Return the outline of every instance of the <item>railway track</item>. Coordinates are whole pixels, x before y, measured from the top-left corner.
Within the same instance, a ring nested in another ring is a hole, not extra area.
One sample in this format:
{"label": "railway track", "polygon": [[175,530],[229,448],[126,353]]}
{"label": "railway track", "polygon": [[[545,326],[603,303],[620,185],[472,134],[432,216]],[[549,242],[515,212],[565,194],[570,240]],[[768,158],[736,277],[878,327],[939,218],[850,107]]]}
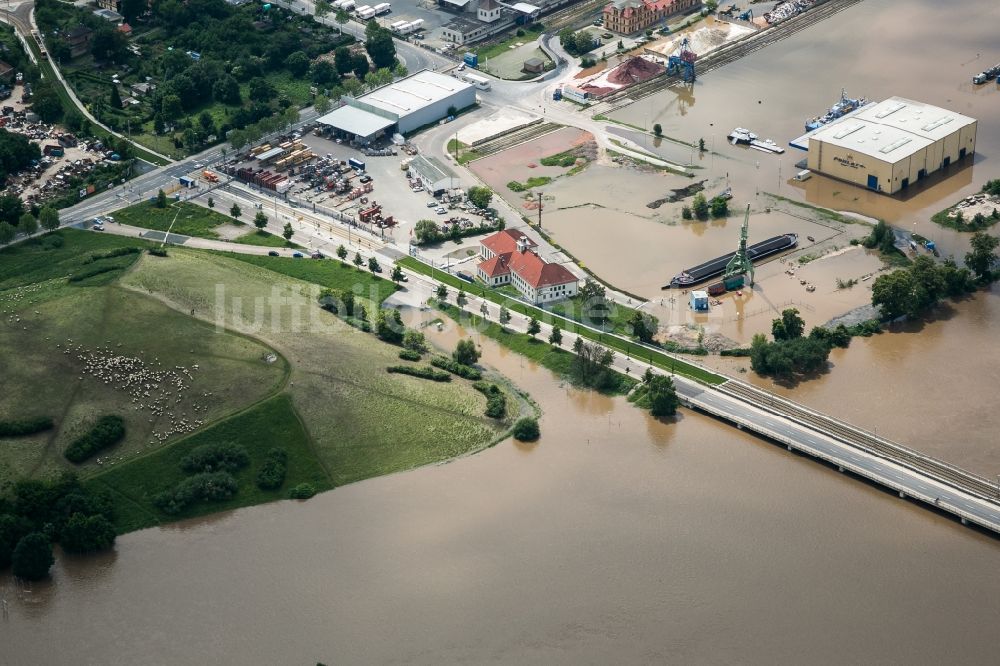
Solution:
{"label": "railway track", "polygon": [[865,451],[924,474],[929,477],[995,503],[1000,503],[1000,497],[997,484],[965,470],[883,438],[874,436],[838,420],[815,412],[783,398],[778,398],[764,391],[743,383],[731,380],[717,387],[720,391],[780,414],[801,423],[816,427],[819,431]]}
{"label": "railway track", "polygon": [[554,34],[567,27],[575,27],[593,13],[601,9],[607,4],[607,0],[590,0],[577,3],[543,17],[546,33]]}
{"label": "railway track", "polygon": [[539,137],[560,129],[562,125],[555,123],[541,123],[524,128],[481,144],[473,148],[478,155],[477,159],[494,154],[514,146]]}
{"label": "railway track", "polygon": [[[826,0],[828,1],[770,28],[766,29],[732,45],[715,51],[698,60],[696,67],[699,76],[735,61],[788,37],[810,26],[858,3],[863,0]],[[610,94],[599,101],[604,104],[612,103],[612,108],[603,113],[611,113],[627,106],[636,101],[683,82],[682,77],[664,75]],[[616,100],[622,100],[623,104],[613,105]]]}

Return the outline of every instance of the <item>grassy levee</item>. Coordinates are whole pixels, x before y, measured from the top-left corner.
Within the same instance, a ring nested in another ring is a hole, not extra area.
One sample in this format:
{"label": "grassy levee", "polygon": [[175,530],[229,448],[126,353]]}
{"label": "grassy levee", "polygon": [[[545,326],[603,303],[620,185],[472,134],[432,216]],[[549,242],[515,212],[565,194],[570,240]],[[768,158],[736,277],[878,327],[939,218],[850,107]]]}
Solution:
{"label": "grassy levee", "polygon": [[[26,41],[34,53],[40,69],[44,77],[50,81],[61,100],[64,110],[78,110],[77,106],[62,83],[56,76],[49,60],[41,58],[38,46],[29,36]],[[171,160],[166,160],[151,153],[138,144],[132,143],[134,154],[139,158],[158,166],[163,166],[169,164]],[[96,137],[105,141],[115,137],[109,132],[95,123],[90,122],[90,132]]]}
{"label": "grassy levee", "polygon": [[[85,482],[91,487],[109,489],[115,496],[128,500],[117,502],[115,521],[118,532],[123,533],[185,518],[287,498],[289,489],[300,483],[309,483],[320,492],[334,487],[332,481],[313,451],[309,436],[301,424],[288,395],[280,394],[219,422],[168,447],[157,450],[132,460],[127,464],[103,471]],[[227,501],[195,504],[178,515],[166,515],[153,504],[154,495],[172,488],[187,476],[180,467],[181,459],[199,445],[229,443],[244,447],[250,458],[249,466],[233,474],[240,485],[236,495]],[[282,448],[288,453],[285,483],[276,490],[261,490],[254,481],[271,448]]]}
{"label": "grassy levee", "polygon": [[219,254],[306,282],[345,292],[352,292],[377,304],[381,303],[399,288],[395,283],[371,273],[366,269],[359,269],[335,260],[320,260],[298,259],[287,257],[274,257],[220,252]]}
{"label": "grassy levee", "polygon": [[258,246],[280,248],[290,248],[301,249],[301,246],[291,241],[286,241],[284,237],[266,232],[254,230],[232,240],[234,243]]}
{"label": "grassy levee", "polygon": [[412,257],[405,257],[398,260],[401,265],[458,289],[465,289],[467,293],[484,296],[490,301],[505,306],[508,310],[535,317],[540,321],[559,325],[563,331],[577,334],[617,351],[650,363],[664,370],[673,372],[710,385],[716,385],[725,382],[726,378],[649,347],[637,344],[612,334],[603,334],[564,317],[559,316],[521,301],[515,300],[480,285],[473,285],[454,276],[431,267]]}
{"label": "grassy levee", "polygon": [[[438,308],[460,324],[472,327],[483,335],[492,339],[511,350],[545,367],[561,377],[572,381],[572,365],[574,356],[572,352],[552,345],[542,338],[534,338],[524,333],[504,329],[498,324],[471,313],[461,310],[450,304],[438,304]],[[626,395],[638,381],[621,373],[611,371],[618,381],[618,386],[609,390],[600,391],[610,395]]]}
{"label": "grassy levee", "polygon": [[114,212],[113,216],[116,222],[142,228],[165,232],[170,229],[171,233],[217,240],[218,236],[213,229],[219,226],[233,223],[232,218],[206,208],[186,202],[169,202],[165,208],[157,208],[154,202],[145,201]]}

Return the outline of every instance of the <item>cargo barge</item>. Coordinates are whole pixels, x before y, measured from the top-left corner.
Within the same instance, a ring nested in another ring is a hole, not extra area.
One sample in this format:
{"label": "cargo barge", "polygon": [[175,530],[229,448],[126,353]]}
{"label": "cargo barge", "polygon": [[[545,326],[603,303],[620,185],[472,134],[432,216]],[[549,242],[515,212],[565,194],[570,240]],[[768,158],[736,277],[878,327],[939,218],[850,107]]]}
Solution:
{"label": "cargo barge", "polygon": [[846,90],[842,89],[840,100],[832,106],[826,114],[812,119],[805,123],[805,128],[807,132],[813,131],[858,109],[867,104],[869,100],[863,97],[854,99],[847,97]]}
{"label": "cargo barge", "polygon": [[[670,283],[661,289],[688,287],[722,274],[725,270],[728,263],[736,253],[735,251],[688,269],[673,277]],[[793,233],[782,234],[747,247],[747,255],[752,262],[791,248],[797,246],[797,234]]]}

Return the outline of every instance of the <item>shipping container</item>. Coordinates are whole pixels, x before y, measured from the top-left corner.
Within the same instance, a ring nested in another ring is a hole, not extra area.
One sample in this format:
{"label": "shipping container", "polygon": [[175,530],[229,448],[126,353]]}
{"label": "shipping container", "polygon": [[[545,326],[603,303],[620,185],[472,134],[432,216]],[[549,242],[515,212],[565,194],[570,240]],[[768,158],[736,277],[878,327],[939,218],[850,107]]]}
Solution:
{"label": "shipping container", "polygon": [[724,285],[727,290],[738,290],[744,286],[744,276],[740,275],[733,276],[724,279]]}
{"label": "shipping container", "polygon": [[712,284],[707,287],[707,293],[711,296],[718,296],[726,292],[726,285],[722,282],[718,282]]}
{"label": "shipping container", "polygon": [[357,171],[365,171],[366,167],[365,162],[359,160],[351,157],[348,161],[349,166]]}
{"label": "shipping container", "polygon": [[375,10],[376,15],[381,15],[390,12],[391,8],[391,3],[381,3],[373,6],[374,12]]}

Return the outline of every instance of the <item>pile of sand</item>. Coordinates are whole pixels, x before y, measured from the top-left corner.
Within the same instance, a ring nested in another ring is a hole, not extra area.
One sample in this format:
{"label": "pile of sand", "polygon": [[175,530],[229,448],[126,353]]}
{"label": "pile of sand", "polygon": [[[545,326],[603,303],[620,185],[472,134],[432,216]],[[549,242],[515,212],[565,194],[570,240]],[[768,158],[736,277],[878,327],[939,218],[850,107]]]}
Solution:
{"label": "pile of sand", "polygon": [[630,59],[614,69],[608,76],[608,82],[621,86],[628,86],[648,80],[664,72],[665,66],[647,59],[637,56]]}

